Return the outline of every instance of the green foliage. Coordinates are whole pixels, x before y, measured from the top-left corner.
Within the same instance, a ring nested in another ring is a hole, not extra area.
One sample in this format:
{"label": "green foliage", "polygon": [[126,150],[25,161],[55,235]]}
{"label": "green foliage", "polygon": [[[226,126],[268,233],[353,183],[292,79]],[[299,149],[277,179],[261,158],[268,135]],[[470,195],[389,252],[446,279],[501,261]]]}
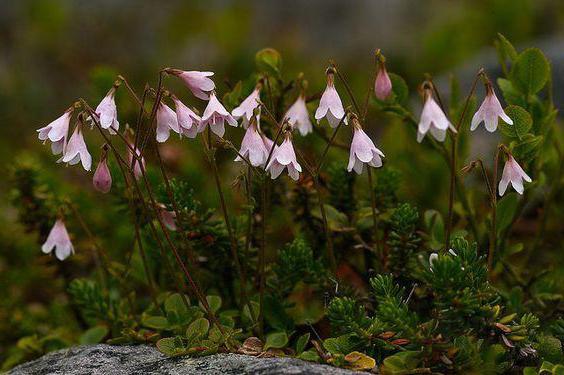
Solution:
{"label": "green foliage", "polygon": [[327,168],[328,180],[327,185],[329,192],[329,204],[346,215],[351,216],[356,209],[356,200],[351,198],[354,197],[354,190],[355,178],[354,174],[348,173],[346,169],[339,163],[333,163]]}
{"label": "green foliage", "polygon": [[388,238],[387,243],[390,248],[389,265],[391,271],[397,276],[401,276],[402,273],[413,267],[413,256],[419,247],[421,240],[416,231],[416,227],[419,219],[419,215],[417,210],[409,204],[405,203],[398,206],[390,218],[390,232]]}

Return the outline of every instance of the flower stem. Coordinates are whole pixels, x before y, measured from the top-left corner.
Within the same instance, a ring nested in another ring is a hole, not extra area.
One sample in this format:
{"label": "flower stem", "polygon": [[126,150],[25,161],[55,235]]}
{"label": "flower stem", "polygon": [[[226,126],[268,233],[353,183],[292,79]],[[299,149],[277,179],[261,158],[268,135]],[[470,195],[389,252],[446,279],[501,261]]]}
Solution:
{"label": "flower stem", "polygon": [[494,162],[492,190],[493,194],[491,198],[492,208],[492,219],[491,226],[489,247],[488,256],[488,272],[491,280],[493,272],[494,253],[496,249],[496,242],[497,236],[496,229],[496,225],[497,203],[498,175],[499,157],[502,150],[502,144],[496,150]]}
{"label": "flower stem", "polygon": [[[264,302],[265,282],[266,278],[265,271],[265,267],[266,259],[265,261],[266,239],[266,191],[268,181],[267,176],[263,176],[263,182],[261,188],[261,214],[262,218],[261,233],[261,238],[259,252],[259,315],[258,319],[259,329],[259,334],[261,338],[264,338]],[[248,308],[252,310],[250,303]]]}
{"label": "flower stem", "polygon": [[387,255],[383,253],[380,254],[379,242],[378,229],[378,219],[376,207],[376,201],[373,183],[371,167],[367,165],[367,171],[369,188],[371,199],[371,207],[373,219],[373,230],[374,234],[373,234],[375,246],[375,252],[380,255],[381,259],[382,265],[385,270],[385,267]]}
{"label": "flower stem", "polygon": [[[451,145],[450,168],[449,200],[448,210],[447,225],[445,237],[445,252],[450,248],[450,239],[453,223],[453,209],[456,180],[457,168],[457,157],[458,155],[457,150],[458,134],[468,109],[470,101],[475,91],[478,81],[483,73],[483,69],[480,69],[475,77],[470,91],[465,100],[464,108],[456,125],[456,133],[451,133]],[[432,85],[441,106],[444,110],[438,91],[433,83]]]}

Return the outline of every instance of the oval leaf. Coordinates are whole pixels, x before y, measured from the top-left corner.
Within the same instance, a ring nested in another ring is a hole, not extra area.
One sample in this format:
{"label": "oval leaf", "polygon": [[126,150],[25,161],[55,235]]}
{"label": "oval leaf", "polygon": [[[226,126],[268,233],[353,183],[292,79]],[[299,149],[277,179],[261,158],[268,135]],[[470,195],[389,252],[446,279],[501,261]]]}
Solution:
{"label": "oval leaf", "polygon": [[503,134],[508,137],[522,139],[529,131],[533,125],[533,121],[531,116],[526,110],[519,106],[513,105],[509,105],[505,110],[506,114],[513,120],[513,125],[509,125],[502,120],[500,122],[500,129]]}
{"label": "oval leaf", "polygon": [[538,48],[529,48],[523,52],[517,57],[510,74],[511,81],[522,93],[530,95],[535,94],[541,90],[545,85],[549,77],[550,71],[550,67],[548,62],[543,53]]}
{"label": "oval leaf", "polygon": [[287,332],[275,332],[275,333],[268,334],[266,338],[266,342],[264,348],[265,351],[271,348],[278,348],[276,349],[282,348],[286,346],[288,342],[288,337],[286,333]]}

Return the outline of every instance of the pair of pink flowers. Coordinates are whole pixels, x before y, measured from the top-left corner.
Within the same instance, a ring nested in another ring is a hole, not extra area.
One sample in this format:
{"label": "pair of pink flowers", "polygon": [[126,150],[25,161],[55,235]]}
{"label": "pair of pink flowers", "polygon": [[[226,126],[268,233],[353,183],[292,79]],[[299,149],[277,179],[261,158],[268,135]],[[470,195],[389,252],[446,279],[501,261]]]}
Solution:
{"label": "pair of pink flowers", "polygon": [[499,183],[498,190],[499,188],[499,195],[503,196],[510,182],[513,187],[518,194],[523,194],[524,190],[523,181],[532,182],[532,180],[525,172],[517,162],[512,155],[509,154],[503,170],[502,177]]}
{"label": "pair of pink flowers", "polygon": [[53,154],[57,155],[63,153],[58,162],[68,163],[72,165],[82,162],[83,168],[88,172],[91,168],[92,158],[87,148],[83,137],[82,128],[82,124],[78,124],[75,128],[71,136],[67,142],[68,131],[72,115],[74,109],[71,107],[61,116],[46,126],[37,130],[39,139],[45,142],[48,141],[52,142],[51,147]]}

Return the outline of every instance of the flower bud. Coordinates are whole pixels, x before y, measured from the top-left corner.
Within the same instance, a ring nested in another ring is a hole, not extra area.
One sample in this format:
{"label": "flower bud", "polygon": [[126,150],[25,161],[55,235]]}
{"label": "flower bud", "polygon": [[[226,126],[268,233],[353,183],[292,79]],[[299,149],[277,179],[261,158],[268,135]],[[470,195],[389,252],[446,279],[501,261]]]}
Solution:
{"label": "flower bud", "polygon": [[107,163],[107,145],[105,145],[99,162],[93,177],[93,184],[94,188],[100,192],[104,193],[108,193],[111,189],[112,181],[111,175]]}

